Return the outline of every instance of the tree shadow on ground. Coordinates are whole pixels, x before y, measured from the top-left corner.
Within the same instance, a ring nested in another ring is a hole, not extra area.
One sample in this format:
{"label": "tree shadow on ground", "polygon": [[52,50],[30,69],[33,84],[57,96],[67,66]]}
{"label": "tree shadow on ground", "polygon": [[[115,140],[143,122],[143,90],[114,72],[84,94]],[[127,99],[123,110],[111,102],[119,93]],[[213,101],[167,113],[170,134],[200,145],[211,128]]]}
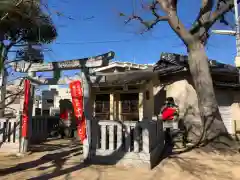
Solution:
{"label": "tree shadow on ground", "polygon": [[83,148],[79,147],[72,147],[73,149],[67,151],[55,153],[51,154],[49,153],[36,160],[28,162],[21,163],[16,165],[17,166],[1,169],[0,170],[0,175],[3,176],[10,174],[15,173],[33,168],[38,166],[41,165],[51,162],[56,166],[56,171],[59,171],[67,160],[69,159],[69,156],[75,153],[78,153]]}
{"label": "tree shadow on ground", "polygon": [[[42,144],[38,144],[30,145],[30,148],[29,146],[28,151],[30,151],[30,153],[43,152],[49,151],[53,151],[63,148],[69,147],[69,144],[52,144],[40,143]],[[76,144],[75,147],[77,146]]]}
{"label": "tree shadow on ground", "polygon": [[[199,179],[201,179],[204,177],[208,177],[211,179],[212,176],[214,176],[214,178],[219,179],[229,180],[233,179],[233,177],[231,173],[226,169],[222,168],[219,169],[219,166],[212,164],[214,162],[211,162],[212,160],[207,160],[196,158],[192,158],[176,156],[171,158],[171,163],[175,163],[182,171],[186,172]],[[230,164],[235,165],[236,165],[234,162],[230,163],[228,161],[226,165],[229,166]],[[220,161],[218,162],[222,165],[225,164]],[[217,161],[217,159],[216,159],[213,161]]]}

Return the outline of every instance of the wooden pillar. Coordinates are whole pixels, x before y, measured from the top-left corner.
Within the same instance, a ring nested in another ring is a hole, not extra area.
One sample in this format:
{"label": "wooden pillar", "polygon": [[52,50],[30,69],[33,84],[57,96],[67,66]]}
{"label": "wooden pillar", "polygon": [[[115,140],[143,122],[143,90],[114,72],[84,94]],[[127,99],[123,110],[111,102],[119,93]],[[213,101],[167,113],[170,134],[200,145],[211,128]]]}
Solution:
{"label": "wooden pillar", "polygon": [[114,95],[112,92],[110,95],[110,120],[114,120]]}
{"label": "wooden pillar", "polygon": [[144,96],[143,92],[139,92],[139,105],[138,103],[139,109],[139,121],[142,121],[143,119],[143,111],[144,101],[144,97],[142,96]]}
{"label": "wooden pillar", "polygon": [[143,109],[143,113],[144,119],[152,120],[154,117],[154,102],[153,87],[153,83],[151,80],[150,82],[146,84],[144,91],[143,102],[144,102]]}
{"label": "wooden pillar", "polygon": [[93,115],[93,117],[95,117],[95,113],[96,103],[96,94],[94,90],[93,90],[91,86],[91,111]]}
{"label": "wooden pillar", "polygon": [[119,120],[119,108],[120,94],[118,93],[115,94],[114,103],[114,120]]}
{"label": "wooden pillar", "polygon": [[121,121],[122,121],[122,102],[120,97],[120,93],[119,95],[118,108],[118,120]]}

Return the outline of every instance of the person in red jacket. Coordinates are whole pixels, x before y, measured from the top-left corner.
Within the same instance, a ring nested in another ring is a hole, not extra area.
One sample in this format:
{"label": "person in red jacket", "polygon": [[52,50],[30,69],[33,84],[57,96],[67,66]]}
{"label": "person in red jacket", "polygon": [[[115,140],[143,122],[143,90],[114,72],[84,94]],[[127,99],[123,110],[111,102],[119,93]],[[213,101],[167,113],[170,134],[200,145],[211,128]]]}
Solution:
{"label": "person in red jacket", "polygon": [[[163,122],[164,123],[167,121],[176,121],[178,119],[179,115],[179,109],[177,105],[175,103],[173,97],[168,97],[166,100],[165,104],[164,105],[161,109],[160,116],[160,118]],[[173,143],[172,140],[171,131],[171,127],[167,127],[165,131],[165,135],[166,143],[172,144]]]}
{"label": "person in red jacket", "polygon": [[177,120],[177,119],[179,115],[179,109],[177,105],[175,103],[173,98],[172,97],[168,97],[166,100],[165,104],[164,105],[161,110],[160,115],[161,115],[161,119],[164,121],[172,121]]}
{"label": "person in red jacket", "polygon": [[72,136],[73,134],[73,110],[71,101],[67,99],[63,99],[59,101],[60,107],[60,122],[59,122],[61,138],[68,137],[68,138]]}

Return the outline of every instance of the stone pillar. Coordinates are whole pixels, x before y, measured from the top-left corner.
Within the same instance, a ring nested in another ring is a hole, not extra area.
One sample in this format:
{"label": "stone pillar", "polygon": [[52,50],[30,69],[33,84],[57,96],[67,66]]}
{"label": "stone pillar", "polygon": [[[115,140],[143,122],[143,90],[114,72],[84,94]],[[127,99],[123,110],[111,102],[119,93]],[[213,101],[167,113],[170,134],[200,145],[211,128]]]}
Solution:
{"label": "stone pillar", "polygon": [[84,113],[86,120],[86,125],[87,139],[83,141],[83,155],[85,160],[87,160],[91,158],[90,149],[94,149],[91,147],[93,143],[91,143],[92,133],[91,135],[92,131],[94,134],[94,131],[96,128],[94,124],[90,121],[93,119],[91,110],[90,105],[90,89],[88,81],[87,82],[88,71],[87,69],[83,69],[82,78],[83,96],[84,108],[83,106],[84,112]]}

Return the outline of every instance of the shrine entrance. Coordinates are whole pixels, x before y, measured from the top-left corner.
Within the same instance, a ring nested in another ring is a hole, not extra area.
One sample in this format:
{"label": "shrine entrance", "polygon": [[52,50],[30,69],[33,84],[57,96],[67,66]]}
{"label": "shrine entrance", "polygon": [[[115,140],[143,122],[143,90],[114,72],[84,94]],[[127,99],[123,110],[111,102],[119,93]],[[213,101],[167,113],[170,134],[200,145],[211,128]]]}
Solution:
{"label": "shrine entrance", "polygon": [[[111,52],[106,54],[89,59],[85,59],[74,61],[60,62],[56,62],[45,64],[14,64],[16,71],[27,72],[26,81],[31,83],[31,88],[25,88],[29,90],[27,97],[29,101],[28,110],[24,112],[22,127],[28,123],[27,136],[21,133],[20,150],[23,153],[27,151],[32,139],[36,138],[43,142],[46,141],[47,120],[41,119],[40,128],[34,129],[36,124],[34,121],[32,108],[34,104],[32,101],[34,93],[34,87],[41,85],[70,84],[72,103],[75,107],[74,112],[75,116],[87,119],[79,122],[86,122],[86,137],[83,142],[83,159],[86,159],[93,163],[120,164],[143,165],[147,165],[147,167],[151,167],[159,157],[162,151],[164,143],[164,138],[161,124],[154,116],[154,100],[155,86],[159,86],[158,75],[148,66],[128,63],[121,65],[123,69],[119,68],[109,72],[106,68],[113,67],[114,63],[106,66],[115,53]],[[81,69],[81,72],[70,78],[66,77],[60,79],[61,75],[60,70],[74,69]],[[54,78],[46,78],[35,76],[38,71],[54,71]],[[82,129],[78,131],[79,137],[83,134]],[[102,105],[98,104],[100,100],[105,101]],[[80,108],[81,101],[83,101],[83,109]],[[51,110],[51,112],[57,112],[56,108]],[[26,122],[24,117],[29,117]],[[100,68],[95,67],[107,66]],[[76,115],[81,113],[82,116]]]}
{"label": "shrine entrance", "polygon": [[[13,63],[12,66],[17,72],[27,73],[28,74],[25,78],[25,96],[22,120],[20,147],[20,152],[23,153],[27,152],[30,144],[39,144],[45,141],[49,138],[49,132],[59,127],[59,118],[58,114],[60,113],[59,103],[66,100],[71,102],[74,97],[72,93],[66,92],[69,95],[66,98],[64,93],[59,93],[55,88],[55,92],[47,91],[44,92],[46,96],[45,98],[46,102],[41,102],[42,106],[40,110],[35,101],[35,87],[45,85],[64,85],[79,82],[81,87],[77,89],[83,93],[81,95],[76,92],[78,97],[83,100],[83,105],[84,117],[86,120],[86,132],[87,136],[86,141],[83,141],[83,149],[84,159],[89,158],[89,151],[91,143],[91,124],[90,120],[92,119],[91,100],[91,83],[96,79],[94,74],[92,73],[92,69],[108,65],[109,61],[114,58],[114,52],[110,52],[95,57],[66,61],[43,63],[33,63],[23,62]],[[61,70],[81,70],[74,76],[61,78]],[[46,78],[37,76],[37,72],[46,72],[53,71],[53,78]],[[75,86],[69,89],[74,91]],[[76,110],[74,114],[73,116],[76,116]],[[71,105],[75,105],[73,101]],[[79,144],[79,137],[78,142]]]}

